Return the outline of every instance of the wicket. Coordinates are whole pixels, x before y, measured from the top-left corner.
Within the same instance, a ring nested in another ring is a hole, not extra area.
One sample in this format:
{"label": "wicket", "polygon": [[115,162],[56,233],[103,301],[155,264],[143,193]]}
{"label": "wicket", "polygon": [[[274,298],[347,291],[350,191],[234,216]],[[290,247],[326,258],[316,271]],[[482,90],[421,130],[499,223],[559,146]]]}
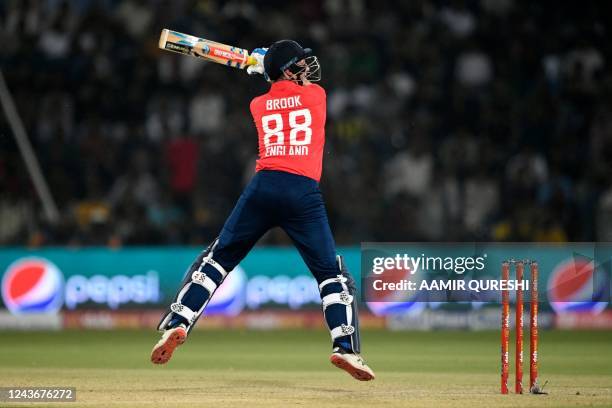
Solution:
{"label": "wicket", "polygon": [[[530,370],[529,393],[540,393],[537,384],[538,364],[538,262],[528,260],[520,261],[510,260],[502,262],[501,279],[506,281],[510,280],[511,266],[514,265],[516,280],[523,281],[525,265],[529,265],[530,270]],[[518,286],[516,292],[515,319],[516,324],[515,339],[515,394],[523,394],[523,331],[524,295],[522,286]],[[508,394],[509,358],[510,318],[510,299],[509,292],[506,288],[501,294],[502,301],[501,330],[501,394]]]}

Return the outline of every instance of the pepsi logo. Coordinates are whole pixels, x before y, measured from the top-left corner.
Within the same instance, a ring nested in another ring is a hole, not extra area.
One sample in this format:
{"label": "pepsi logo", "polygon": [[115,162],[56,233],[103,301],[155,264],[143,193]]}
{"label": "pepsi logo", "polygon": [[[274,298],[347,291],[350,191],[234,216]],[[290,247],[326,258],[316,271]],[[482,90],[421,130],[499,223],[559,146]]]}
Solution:
{"label": "pepsi logo", "polygon": [[53,313],[59,310],[63,302],[63,277],[61,271],[51,262],[43,258],[21,258],[10,265],[6,271],[2,280],[2,298],[7,308],[14,314],[41,313]]}
{"label": "pepsi logo", "polygon": [[286,305],[293,309],[298,309],[309,303],[320,304],[321,300],[317,282],[314,277],[304,275],[293,277],[281,274],[273,277],[262,275],[256,275],[250,278],[246,285],[246,305],[251,309],[257,309],[266,304],[271,303],[279,305]]}
{"label": "pepsi logo", "polygon": [[205,315],[223,314],[233,316],[238,314],[244,307],[245,299],[246,275],[243,269],[238,265],[232,272],[228,274],[226,278],[216,291],[210,302],[205,310]]}
{"label": "pepsi logo", "polygon": [[606,274],[595,267],[595,262],[589,259],[576,257],[576,258],[566,260],[557,265],[551,274],[548,280],[548,297],[551,306],[557,313],[576,312],[581,312],[598,313],[604,310],[607,306],[608,293],[610,283]]}

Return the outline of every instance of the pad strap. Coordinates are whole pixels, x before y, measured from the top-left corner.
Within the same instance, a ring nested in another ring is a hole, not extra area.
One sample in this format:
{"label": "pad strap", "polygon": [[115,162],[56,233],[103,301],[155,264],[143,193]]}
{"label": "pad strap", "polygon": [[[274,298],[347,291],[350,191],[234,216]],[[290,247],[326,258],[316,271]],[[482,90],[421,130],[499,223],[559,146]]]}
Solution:
{"label": "pad strap", "polygon": [[172,303],[170,307],[170,310],[186,319],[190,324],[195,320],[196,314],[195,312],[190,309],[186,306],[181,304],[182,303]]}
{"label": "pad strap", "polygon": [[217,288],[217,284],[205,274],[197,271],[192,273],[192,282],[199,285],[203,286],[209,293],[211,296]]}
{"label": "pad strap", "polygon": [[222,278],[225,278],[227,276],[228,272],[218,263],[210,257],[204,259],[204,262],[209,264],[213,266],[222,276]]}
{"label": "pad strap", "polygon": [[343,324],[342,325],[335,328],[330,331],[332,340],[334,340],[340,337],[351,335],[355,332],[355,327],[351,325],[347,325]]}
{"label": "pad strap", "polygon": [[323,297],[322,302],[324,311],[329,306],[333,304],[342,304],[346,306],[350,306],[353,301],[353,296],[348,293],[348,292],[344,291],[339,293],[333,293]]}
{"label": "pad strap", "polygon": [[320,285],[319,283],[319,289],[321,291],[325,285],[332,283],[339,283],[343,284],[347,282],[348,280],[345,276],[341,275],[337,275],[336,277],[324,280]]}

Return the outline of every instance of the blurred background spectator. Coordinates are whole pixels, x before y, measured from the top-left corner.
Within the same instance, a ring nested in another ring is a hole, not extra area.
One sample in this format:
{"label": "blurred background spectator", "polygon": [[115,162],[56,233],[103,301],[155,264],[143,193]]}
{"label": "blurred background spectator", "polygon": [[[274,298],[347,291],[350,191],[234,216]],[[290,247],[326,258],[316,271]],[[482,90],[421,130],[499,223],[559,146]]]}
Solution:
{"label": "blurred background spectator", "polygon": [[[165,27],[251,49],[290,37],[314,49],[322,62],[323,84],[328,93],[327,144],[322,188],[328,202],[328,211],[339,245],[371,240],[484,240],[555,241],[612,240],[612,80],[609,32],[597,2],[519,3],[513,0],[437,1],[304,0],[300,1],[192,0],[154,1],[126,0],[7,0],[0,3],[0,63],[62,216],[59,223],[46,223],[5,118],[0,121],[0,245],[61,245],[206,244],[216,235],[253,170],[257,141],[248,108],[250,99],[268,88],[263,78],[157,50],[158,34]],[[266,244],[288,243],[286,235],[273,231],[261,241]]]}

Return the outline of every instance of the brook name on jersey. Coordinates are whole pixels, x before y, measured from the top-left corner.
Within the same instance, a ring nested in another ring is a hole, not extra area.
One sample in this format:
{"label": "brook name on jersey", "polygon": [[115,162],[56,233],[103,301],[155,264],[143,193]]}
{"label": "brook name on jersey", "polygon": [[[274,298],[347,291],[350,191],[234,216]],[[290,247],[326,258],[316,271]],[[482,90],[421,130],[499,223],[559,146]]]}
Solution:
{"label": "brook name on jersey", "polygon": [[301,107],[302,105],[301,100],[301,95],[295,95],[297,96],[267,100],[266,103],[266,110],[277,110],[290,108]]}

